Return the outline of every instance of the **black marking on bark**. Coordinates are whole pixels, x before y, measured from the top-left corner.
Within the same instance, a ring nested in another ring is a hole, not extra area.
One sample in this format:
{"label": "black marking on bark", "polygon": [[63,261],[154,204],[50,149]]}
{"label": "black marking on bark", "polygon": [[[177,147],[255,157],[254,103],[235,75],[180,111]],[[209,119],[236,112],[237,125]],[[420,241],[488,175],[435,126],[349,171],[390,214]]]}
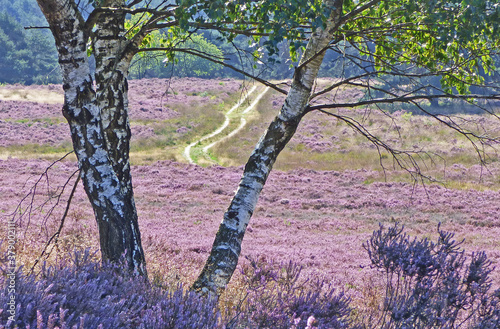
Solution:
{"label": "black marking on bark", "polygon": [[239,186],[246,189],[252,189],[252,185],[248,184],[246,184],[242,182]]}
{"label": "black marking on bark", "polygon": [[238,213],[239,212],[233,211],[227,211],[226,214],[226,218],[230,220],[234,220],[236,219],[237,221]]}

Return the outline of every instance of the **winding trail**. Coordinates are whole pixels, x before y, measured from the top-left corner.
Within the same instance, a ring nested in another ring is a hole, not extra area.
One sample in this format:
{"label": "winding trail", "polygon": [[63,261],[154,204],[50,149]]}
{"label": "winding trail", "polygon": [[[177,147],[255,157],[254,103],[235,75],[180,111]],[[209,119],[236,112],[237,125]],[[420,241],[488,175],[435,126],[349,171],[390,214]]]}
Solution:
{"label": "winding trail", "polygon": [[252,102],[250,106],[245,109],[241,114],[240,121],[240,126],[231,132],[226,136],[206,146],[202,149],[205,154],[209,151],[208,150],[218,143],[219,143],[233,136],[237,133],[242,129],[243,129],[246,124],[246,120],[243,116],[255,107],[263,96],[267,91],[270,87],[266,87],[263,92],[256,97],[256,99]]}
{"label": "winding trail", "polygon": [[[240,107],[243,103],[258,87],[254,86],[240,100],[239,102],[232,107],[229,111],[225,113],[225,120],[223,124],[217,129],[210,134],[206,135],[192,143],[187,146],[184,151],[184,155],[188,160],[190,164],[195,164],[195,162],[191,156],[191,148],[200,143],[221,133],[229,124],[231,120],[230,115]],[[263,92],[259,94],[256,98],[240,115],[240,124],[237,128],[232,131],[227,135],[217,140],[206,146],[202,149],[203,153],[208,156],[208,150],[218,143],[224,140],[233,136],[242,129],[243,129],[246,124],[246,121],[243,116],[253,109],[258,103],[264,94],[268,91],[269,87],[266,87]]]}

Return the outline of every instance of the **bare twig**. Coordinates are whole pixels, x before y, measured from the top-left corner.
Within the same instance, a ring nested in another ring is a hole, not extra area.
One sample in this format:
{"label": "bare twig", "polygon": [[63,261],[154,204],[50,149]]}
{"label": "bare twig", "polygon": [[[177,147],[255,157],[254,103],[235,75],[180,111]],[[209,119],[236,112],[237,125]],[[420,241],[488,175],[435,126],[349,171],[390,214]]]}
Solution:
{"label": "bare twig", "polygon": [[21,221],[26,211],[23,214],[22,209],[22,204],[30,197],[30,205],[27,210],[28,212],[28,221],[27,226],[29,226],[30,221],[32,212],[38,209],[42,209],[50,200],[48,200],[38,207],[34,208],[34,199],[37,193],[37,189],[39,184],[45,176],[48,185],[48,171],[56,164],[64,159],[69,155],[73,153],[73,151],[69,152],[59,159],[50,164],[45,170],[39,177],[38,179],[33,185],[30,190],[20,201],[13,212],[8,216],[12,216],[14,221],[18,212],[20,213],[18,220]]}
{"label": "bare twig", "polygon": [[[37,213],[43,214],[43,216],[40,228],[48,235],[47,226],[46,228],[47,221],[52,215],[54,211],[60,203],[65,191],[73,176],[79,172],[79,169],[73,172],[65,182],[65,183],[53,189],[51,186],[49,178],[49,170],[73,152],[70,152],[59,159],[50,164],[32,185],[28,192],[18,203],[14,211],[7,216],[13,217],[11,221],[15,222],[20,226],[22,225],[23,219],[27,219],[24,230],[24,235],[26,235],[30,225],[32,217]],[[46,184],[46,192],[47,196],[40,203],[35,199],[40,193],[40,189],[42,189],[42,184]],[[47,206],[49,209],[46,211]]]}
{"label": "bare twig", "polygon": [[[60,221],[60,224],[57,230],[46,243],[40,255],[36,260],[31,268],[30,273],[34,273],[33,272],[36,266],[45,254],[48,248],[54,239],[53,248],[47,253],[46,258],[48,258],[57,244],[65,222],[65,220],[68,214],[72,200],[80,179],[80,175],[77,175],[77,178],[67,201],[65,211]],[[80,171],[79,170],[72,174],[70,178]]]}
{"label": "bare twig", "polygon": [[50,27],[48,26],[25,26],[24,28],[25,30],[36,29],[50,29]]}
{"label": "bare twig", "polygon": [[377,98],[350,103],[321,104],[312,106],[309,107],[309,111],[318,110],[328,108],[330,109],[335,108],[348,108],[371,105],[382,104],[399,103],[403,103],[414,102],[420,100],[426,100],[443,98],[460,99],[462,100],[477,99],[500,100],[500,95],[476,95],[478,94],[462,95],[443,94],[439,95],[424,95],[402,96],[398,96],[391,98]]}
{"label": "bare twig", "polygon": [[[424,179],[433,182],[437,182],[437,180],[430,176],[424,174],[421,169],[419,162],[416,160],[424,160],[424,156],[432,160],[432,156],[439,156],[437,154],[425,151],[416,151],[400,150],[393,147],[371,133],[366,127],[366,126],[351,117],[333,113],[320,109],[318,111],[327,115],[332,116],[345,123],[363,136],[375,146],[379,155],[379,160],[385,176],[386,178],[386,168],[382,161],[383,157],[381,151],[384,150],[391,154],[394,162],[393,167],[397,166],[409,173],[414,181],[419,181],[423,183]],[[425,164],[425,161],[421,162]]]}

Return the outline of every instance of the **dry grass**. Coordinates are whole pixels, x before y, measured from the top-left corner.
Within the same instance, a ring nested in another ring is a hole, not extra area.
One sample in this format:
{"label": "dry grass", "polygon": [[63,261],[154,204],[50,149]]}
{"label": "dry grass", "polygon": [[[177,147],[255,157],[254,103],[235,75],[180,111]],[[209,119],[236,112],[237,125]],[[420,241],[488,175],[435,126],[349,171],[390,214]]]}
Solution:
{"label": "dry grass", "polygon": [[[439,123],[431,117],[414,115],[408,112],[390,117],[377,110],[355,110],[340,110],[339,114],[352,116],[356,120],[363,123],[370,132],[396,150],[406,151],[413,155],[415,162],[424,175],[455,188],[500,188],[500,183],[493,173],[500,169],[496,143],[482,146],[475,139],[476,147],[463,135]],[[376,171],[380,173],[374,181],[394,180],[407,182],[412,180],[412,176],[400,168],[390,153],[383,149],[378,149],[358,132],[336,119],[320,113],[311,113],[303,119],[295,136],[281,153],[273,168],[286,171],[302,168],[317,170],[334,170],[338,171],[364,169]],[[248,122],[248,128],[238,134],[231,139],[223,141],[212,150],[214,155],[223,166],[239,166],[244,164],[265,129],[279,109],[271,105],[272,99],[276,99],[277,95],[270,92],[259,105],[257,115]],[[481,135],[486,135],[496,138],[500,135],[499,123],[496,118],[480,115],[460,115],[460,122],[463,127]],[[483,175],[475,176],[470,174],[458,175],[454,167],[459,165],[468,169],[483,165]],[[479,154],[484,157],[485,162],[481,163]]]}
{"label": "dry grass", "polygon": [[260,137],[274,117],[279,109],[274,108],[271,104],[273,96],[276,93],[272,91],[268,91],[262,98],[260,102],[256,106],[249,114],[247,117],[247,126],[231,138],[222,141],[212,148],[211,152],[221,165],[226,166],[237,166],[244,165],[249,157]]}
{"label": "dry grass", "polygon": [[63,104],[64,98],[63,94],[59,92],[49,91],[44,91],[36,90],[25,88],[13,88],[5,89],[1,88],[0,91],[0,100],[19,101],[25,101],[41,103],[54,104]]}

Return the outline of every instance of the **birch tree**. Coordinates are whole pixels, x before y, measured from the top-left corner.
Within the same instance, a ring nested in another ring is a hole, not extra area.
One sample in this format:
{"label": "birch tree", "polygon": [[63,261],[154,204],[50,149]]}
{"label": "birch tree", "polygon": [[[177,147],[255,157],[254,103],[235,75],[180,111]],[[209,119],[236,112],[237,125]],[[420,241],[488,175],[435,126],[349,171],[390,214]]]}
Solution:
{"label": "birch tree", "polygon": [[[134,46],[134,42],[126,42],[124,35],[125,12],[101,12],[84,19],[75,2],[54,0],[45,1],[39,0],[39,5],[48,22],[56,43],[63,80],[64,98],[63,114],[70,126],[74,150],[77,157],[85,190],[93,207],[99,230],[101,250],[104,259],[117,261],[126,250],[130,268],[138,274],[146,274],[144,253],[142,248],[136,209],[134,202],[128,155],[130,132],[127,114],[127,69],[133,54],[131,50]],[[87,50],[91,33],[96,60],[95,86],[90,70]],[[123,4],[119,1],[106,1],[105,6],[119,6]]]}
{"label": "birch tree", "polygon": [[[323,0],[324,9],[328,18],[325,24],[311,35],[294,74],[293,79],[282,108],[261,138],[247,162],[237,191],[220,225],[209,258],[192,288],[206,294],[219,294],[224,290],[236,268],[241,251],[241,243],[263,187],[277,157],[294,134],[302,118],[309,112],[318,111],[344,122],[363,135],[379,149],[383,149],[392,154],[396,163],[417,177],[421,177],[417,153],[397,150],[375,136],[364,124],[357,121],[350,114],[340,114],[333,110],[394,103],[409,103],[448,127],[461,133],[477,147],[479,157],[484,160],[480,147],[486,143],[498,143],[498,138],[465,129],[453,118],[430,113],[421,105],[421,100],[460,99],[480,107],[491,114],[496,115],[492,110],[478,101],[485,99],[500,99],[500,87],[493,83],[485,83],[484,72],[494,73],[495,69],[491,57],[498,53],[499,41],[500,3],[496,2],[426,1],[380,1]],[[329,49],[338,52],[344,62],[356,67],[360,73],[349,76],[341,74],[341,78],[324,89],[313,93],[316,78],[325,53]],[[337,103],[333,100],[323,104],[311,105],[315,98],[329,92],[341,92],[344,86],[353,86],[365,90],[365,100],[354,100],[350,103]],[[404,81],[404,86],[397,83],[385,88],[380,86],[391,77],[396,77]],[[440,83],[434,85],[422,83],[427,77],[440,77]],[[476,87],[482,93],[474,95],[470,93],[470,87]],[[348,47],[356,49],[355,55],[345,54]]]}
{"label": "birch tree", "polygon": [[292,137],[306,111],[309,98],[324,56],[324,50],[329,44],[339,26],[343,0],[324,0],[325,6],[330,13],[325,27],[319,29],[312,34],[294,76],[290,90],[282,108],[256,146],[247,163],[237,191],[224,217],[216,236],[211,253],[202,272],[192,287],[204,293],[220,293],[228,283],[238,263],[243,237],[258,200],[260,193],[279,154]]}

